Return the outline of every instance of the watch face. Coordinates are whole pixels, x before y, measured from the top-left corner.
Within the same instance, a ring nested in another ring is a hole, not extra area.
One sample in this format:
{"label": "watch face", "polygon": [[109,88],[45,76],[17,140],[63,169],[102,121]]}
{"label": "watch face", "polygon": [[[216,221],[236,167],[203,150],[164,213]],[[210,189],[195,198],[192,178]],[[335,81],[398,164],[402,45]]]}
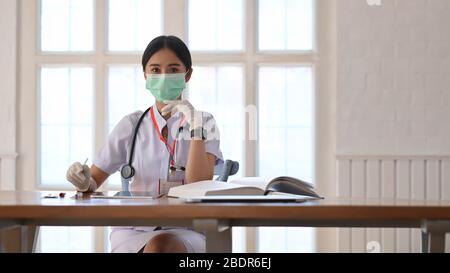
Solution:
{"label": "watch face", "polygon": [[191,131],[191,136],[192,138],[197,137],[203,139],[201,140],[205,140],[206,138],[206,130],[203,128],[198,128]]}
{"label": "watch face", "polygon": [[202,139],[205,140],[206,140],[207,136],[207,132],[203,127],[202,130]]}

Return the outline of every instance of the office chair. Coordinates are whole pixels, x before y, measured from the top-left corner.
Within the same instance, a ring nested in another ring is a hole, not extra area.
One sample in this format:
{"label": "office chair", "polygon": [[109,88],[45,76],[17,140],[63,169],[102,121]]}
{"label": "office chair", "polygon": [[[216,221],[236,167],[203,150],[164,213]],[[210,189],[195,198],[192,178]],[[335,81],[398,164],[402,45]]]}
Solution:
{"label": "office chair", "polygon": [[219,176],[214,180],[218,181],[227,182],[229,177],[230,176],[235,175],[239,170],[239,164],[237,161],[227,160],[225,162],[216,166],[214,170],[214,174]]}
{"label": "office chair", "polygon": [[[227,160],[226,161],[214,167],[214,175],[218,175],[218,177],[214,180],[218,181],[227,182],[229,177],[230,176],[235,175],[239,170],[239,164],[237,161]],[[122,191],[129,192],[129,185],[130,181],[122,179]]]}

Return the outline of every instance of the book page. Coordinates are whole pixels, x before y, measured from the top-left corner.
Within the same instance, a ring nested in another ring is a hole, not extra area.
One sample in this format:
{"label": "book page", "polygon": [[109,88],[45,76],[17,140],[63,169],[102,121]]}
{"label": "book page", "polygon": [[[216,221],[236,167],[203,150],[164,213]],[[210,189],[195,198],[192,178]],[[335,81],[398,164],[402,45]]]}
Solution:
{"label": "book page", "polygon": [[265,191],[286,193],[287,194],[293,194],[297,195],[319,197],[313,190],[313,186],[309,183],[303,181],[293,177],[286,176],[282,176],[273,178],[261,177],[252,177],[235,179],[229,183],[250,187],[257,187]]}
{"label": "book page", "polygon": [[205,196],[208,192],[225,191],[233,189],[241,188],[244,186],[225,182],[221,182],[212,180],[202,181],[198,182],[170,188],[168,195],[170,197],[184,197],[201,196]]}
{"label": "book page", "polygon": [[229,182],[231,184],[235,184],[250,187],[256,187],[261,189],[265,191],[267,187],[267,186],[271,181],[272,180],[271,178],[263,177],[244,177],[246,178],[241,178],[235,179]]}
{"label": "book page", "polygon": [[235,184],[238,187],[233,188],[218,190],[213,190],[209,191],[205,194],[206,196],[219,195],[233,195],[237,196],[242,195],[264,195],[265,191],[257,187],[252,186],[250,187],[243,186]]}

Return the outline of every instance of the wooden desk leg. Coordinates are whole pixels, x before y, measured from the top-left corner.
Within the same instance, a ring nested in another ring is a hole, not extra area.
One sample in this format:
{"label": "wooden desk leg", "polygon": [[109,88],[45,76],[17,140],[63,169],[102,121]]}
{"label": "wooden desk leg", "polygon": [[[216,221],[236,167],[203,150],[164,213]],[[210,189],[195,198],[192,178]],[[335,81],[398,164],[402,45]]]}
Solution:
{"label": "wooden desk leg", "polygon": [[429,234],[429,253],[445,253],[445,233],[434,232]]}
{"label": "wooden desk leg", "polygon": [[22,253],[35,253],[36,249],[37,242],[39,230],[39,226],[21,226],[20,230],[21,234],[21,238],[20,242],[21,242],[20,248]]}
{"label": "wooden desk leg", "polygon": [[422,232],[422,252],[425,253],[444,253],[445,251],[445,233],[435,232]]}
{"label": "wooden desk leg", "polygon": [[423,230],[422,229],[421,236],[421,245],[422,253],[428,253],[429,242],[428,239],[429,234]]}
{"label": "wooden desk leg", "polygon": [[445,249],[446,233],[450,233],[450,221],[425,221],[422,225],[422,252],[427,253],[444,253]]}
{"label": "wooden desk leg", "polygon": [[204,233],[206,238],[206,253],[232,253],[232,228],[225,222],[214,219],[194,219],[193,222],[193,226],[196,231]]}
{"label": "wooden desk leg", "polygon": [[14,245],[16,244],[14,239],[16,239],[14,236],[14,230],[17,230],[17,225],[12,224],[0,223],[0,253],[5,253],[17,251],[17,249],[14,249]]}

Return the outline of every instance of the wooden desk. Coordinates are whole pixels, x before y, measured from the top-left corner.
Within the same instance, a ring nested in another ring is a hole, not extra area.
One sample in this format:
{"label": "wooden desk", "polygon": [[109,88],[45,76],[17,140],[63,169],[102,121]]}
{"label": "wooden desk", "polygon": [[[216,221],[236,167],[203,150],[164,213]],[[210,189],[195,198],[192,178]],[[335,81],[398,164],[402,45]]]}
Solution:
{"label": "wooden desk", "polygon": [[334,198],[304,203],[231,203],[185,204],[178,199],[134,200],[113,200],[82,198],[84,199],[73,199],[74,192],[67,193],[65,198],[51,199],[43,199],[44,193],[38,192],[0,192],[0,228],[22,227],[22,251],[29,251],[32,247],[36,233],[34,227],[45,226],[181,226],[192,227],[199,232],[206,232],[206,252],[231,252],[231,226],[291,226],[314,227],[379,227],[422,228],[422,251],[427,252],[445,252],[445,233],[450,232],[450,202],[408,201]]}

